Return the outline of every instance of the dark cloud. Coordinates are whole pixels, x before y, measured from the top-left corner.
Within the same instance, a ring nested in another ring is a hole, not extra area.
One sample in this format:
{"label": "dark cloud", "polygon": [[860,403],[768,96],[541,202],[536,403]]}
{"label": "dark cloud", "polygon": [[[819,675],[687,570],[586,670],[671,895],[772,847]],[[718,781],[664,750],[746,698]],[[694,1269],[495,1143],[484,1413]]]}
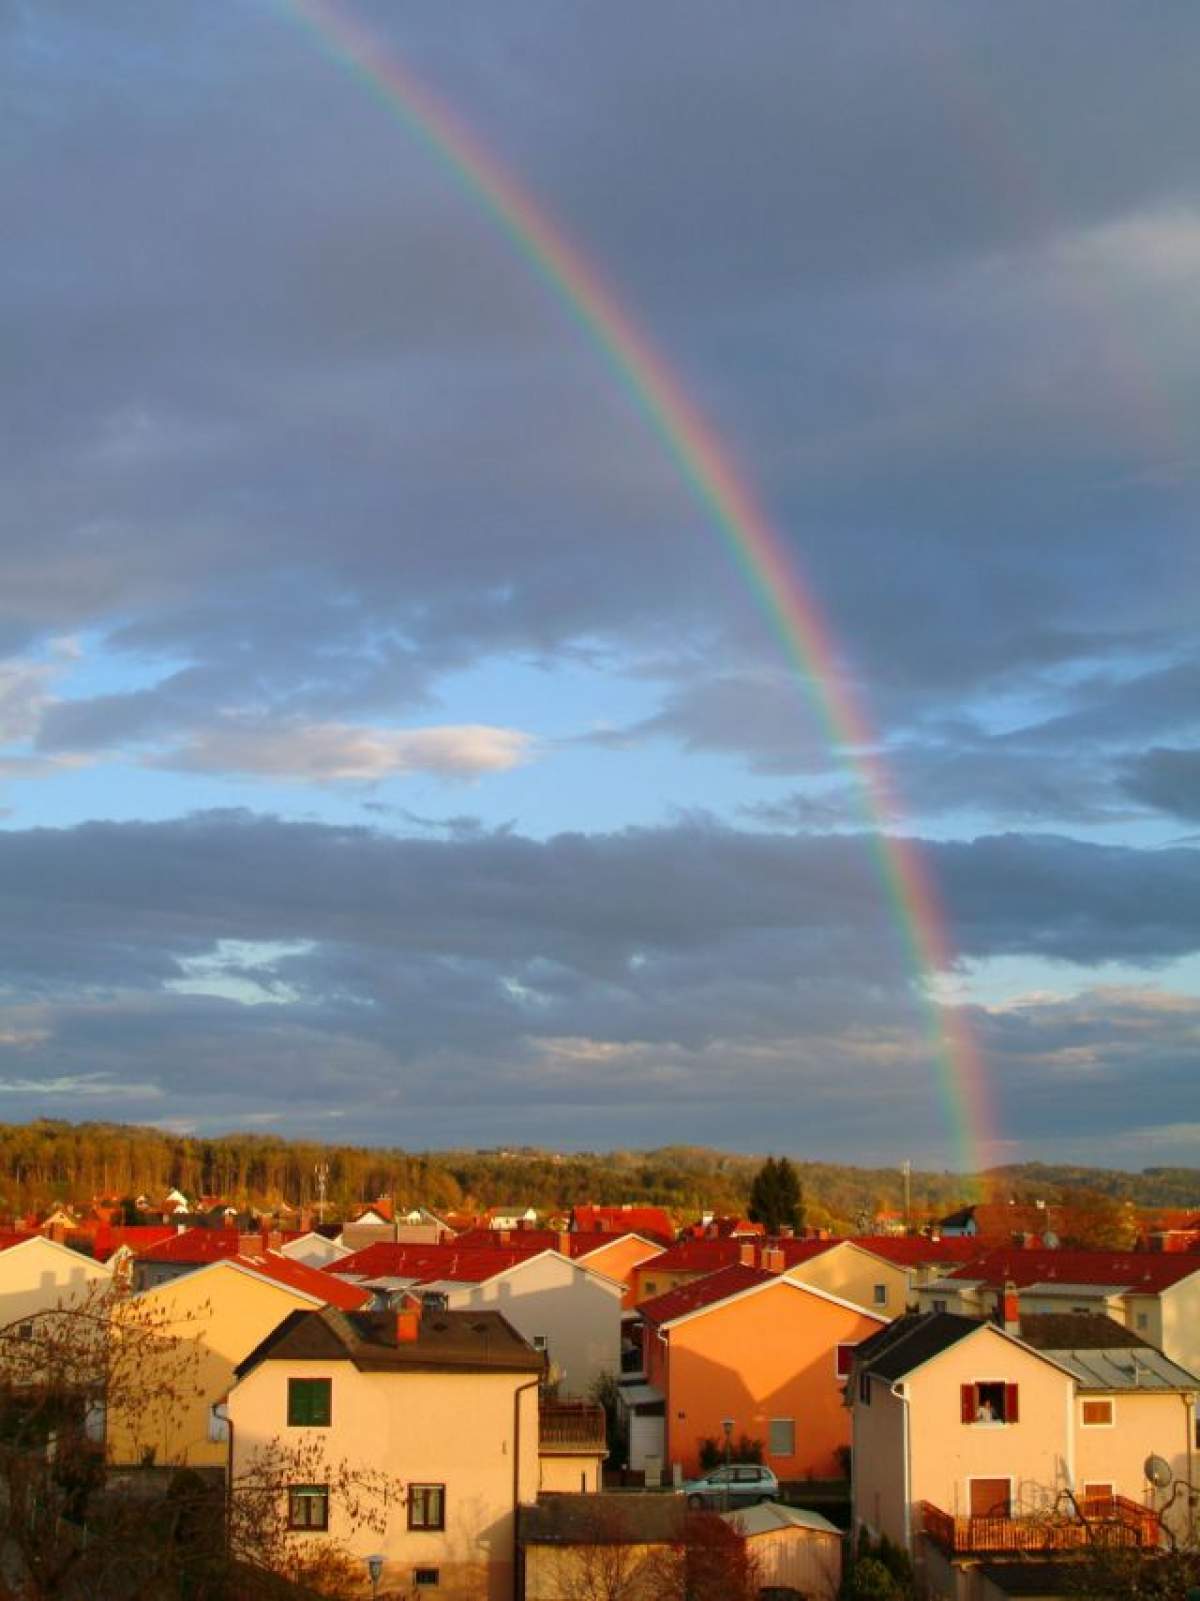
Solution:
{"label": "dark cloud", "polygon": [[[258,1109],[263,1082],[289,1081],[288,1116],[299,1127],[333,1103],[354,1117],[375,1100],[384,1118],[419,1105],[421,1129],[448,1128],[451,1104],[476,1103],[516,1129],[532,1096],[559,1142],[579,1142],[578,1113],[606,1085],[621,1104],[666,1110],[680,1094],[710,1115],[738,1097],[818,1094],[835,1127],[869,1092],[916,1133],[931,1114],[928,1052],[898,938],[888,927],[868,843],[860,838],[747,834],[694,819],[661,828],[533,840],[509,833],[406,839],[368,828],[285,822],[245,813],[208,813],[170,824],[101,824],[0,834],[0,882],[4,886],[5,1072],[24,1082],[69,1080],[86,1071],[152,1087],[180,1116],[210,1119]],[[1014,836],[926,848],[946,898],[954,943],[963,956],[1032,955],[1091,965],[1126,959],[1148,964],[1200,949],[1200,851],[1102,848],[1063,839]],[[1082,1037],[1079,1016],[1032,1002],[1026,1012],[979,1013],[976,1026],[1004,1103],[1057,1053],[1065,1072]],[[1145,1038],[1148,1064],[1165,1048],[1155,1018],[1178,1030],[1179,1010],[1144,996],[1120,1052],[1108,1050],[1118,1024],[1106,1011],[1091,1042],[1091,1068],[1124,1106],[1141,1071],[1135,1043]]]}
{"label": "dark cloud", "polygon": [[1193,749],[1179,749],[1155,747],[1131,763],[1124,779],[1125,790],[1135,800],[1188,821],[1200,821],[1200,751]]}

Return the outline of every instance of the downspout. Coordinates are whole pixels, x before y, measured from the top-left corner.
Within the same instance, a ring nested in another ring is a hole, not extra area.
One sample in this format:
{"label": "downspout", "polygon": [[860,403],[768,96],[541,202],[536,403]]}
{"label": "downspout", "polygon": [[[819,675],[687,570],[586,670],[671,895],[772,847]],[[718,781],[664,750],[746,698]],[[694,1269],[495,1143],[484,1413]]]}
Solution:
{"label": "downspout", "polygon": [[522,1589],[519,1560],[518,1524],[521,1428],[520,1419],[521,1395],[540,1386],[541,1376],[516,1387],[513,1394],[514,1414],[513,1488],[512,1503],[513,1528],[512,1541],[512,1601],[522,1601]]}
{"label": "downspout", "polygon": [[225,1504],[225,1553],[227,1563],[232,1557],[233,1492],[234,1452],[234,1424],[229,1412],[228,1399],[215,1403],[212,1409],[214,1414],[225,1421],[227,1428],[228,1447]]}
{"label": "downspout", "polygon": [[911,1503],[911,1449],[909,1399],[903,1388],[903,1380],[897,1380],[890,1387],[890,1393],[902,1404],[903,1472],[903,1495],[905,1548],[911,1557],[913,1551]]}

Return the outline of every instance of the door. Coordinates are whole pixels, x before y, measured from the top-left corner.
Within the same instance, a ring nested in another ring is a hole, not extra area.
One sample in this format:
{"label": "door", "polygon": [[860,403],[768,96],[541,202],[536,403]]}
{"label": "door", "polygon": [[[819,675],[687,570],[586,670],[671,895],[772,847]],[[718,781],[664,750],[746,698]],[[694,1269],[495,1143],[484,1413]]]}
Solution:
{"label": "door", "polygon": [[1006,1518],[1011,1517],[1011,1484],[1008,1478],[974,1478],[969,1481],[970,1501],[970,1513],[971,1517]]}

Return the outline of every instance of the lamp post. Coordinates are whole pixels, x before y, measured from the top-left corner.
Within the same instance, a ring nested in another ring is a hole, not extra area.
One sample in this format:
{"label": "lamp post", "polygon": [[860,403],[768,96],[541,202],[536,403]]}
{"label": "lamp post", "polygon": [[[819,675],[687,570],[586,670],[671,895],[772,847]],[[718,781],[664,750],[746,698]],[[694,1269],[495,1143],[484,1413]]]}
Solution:
{"label": "lamp post", "polygon": [[371,1583],[372,1598],[377,1598],[379,1593],[379,1587],[386,1559],[381,1555],[376,1554],[365,1558]]}
{"label": "lamp post", "polygon": [[724,1511],[728,1512],[730,1503],[730,1477],[731,1443],[734,1422],[733,1418],[726,1418],[721,1421],[724,1434],[724,1454],[725,1474],[723,1490]]}

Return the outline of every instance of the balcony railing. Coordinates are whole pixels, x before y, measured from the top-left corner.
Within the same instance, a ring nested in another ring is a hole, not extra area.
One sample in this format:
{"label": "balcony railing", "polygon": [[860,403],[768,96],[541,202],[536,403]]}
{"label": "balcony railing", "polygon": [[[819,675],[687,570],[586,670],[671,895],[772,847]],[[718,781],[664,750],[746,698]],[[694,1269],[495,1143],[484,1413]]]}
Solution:
{"label": "balcony railing", "polygon": [[1119,1496],[1094,1507],[1084,1506],[1082,1518],[1055,1514],[1043,1516],[1005,1517],[1001,1516],[955,1517],[927,1502],[920,1503],[920,1529],[948,1553],[1041,1552],[1076,1549],[1090,1545],[1101,1546],[1156,1547],[1160,1540],[1160,1524],[1153,1510]]}
{"label": "balcony railing", "polygon": [[603,1407],[590,1402],[542,1401],[539,1414],[539,1449],[542,1454],[598,1451],[602,1453],[606,1450],[606,1417]]}

